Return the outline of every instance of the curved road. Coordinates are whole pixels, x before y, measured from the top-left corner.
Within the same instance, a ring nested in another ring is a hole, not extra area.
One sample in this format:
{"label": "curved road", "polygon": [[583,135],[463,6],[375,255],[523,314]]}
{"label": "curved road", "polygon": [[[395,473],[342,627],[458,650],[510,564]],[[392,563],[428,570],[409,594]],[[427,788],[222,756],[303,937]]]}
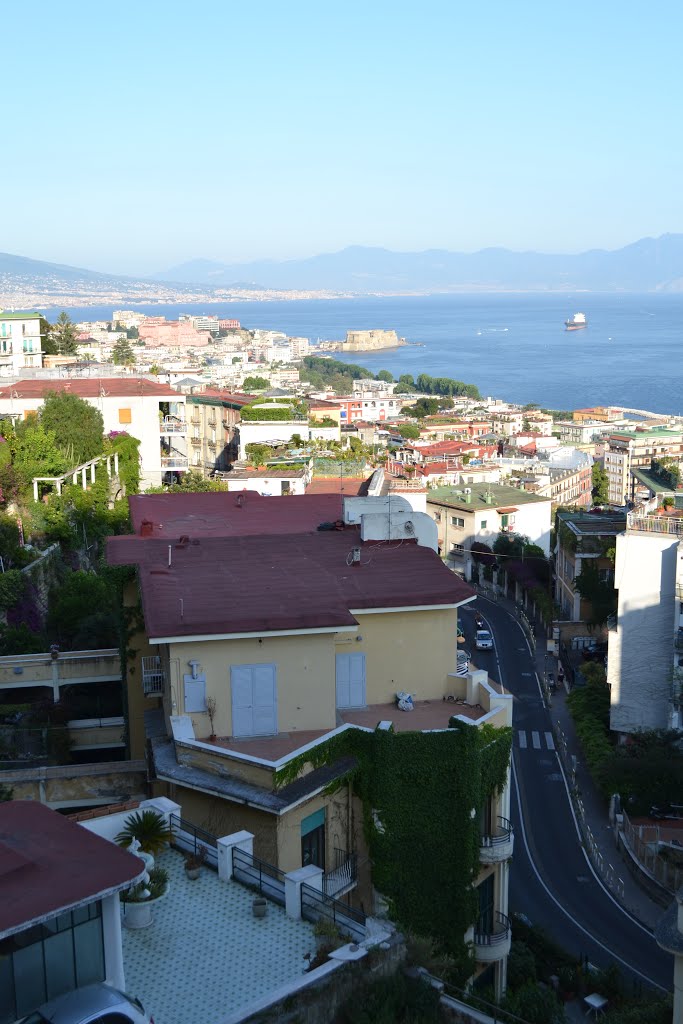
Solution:
{"label": "curved road", "polygon": [[[487,599],[479,597],[475,605],[462,609],[461,620],[475,662],[513,694],[513,773],[511,815],[515,830],[515,847],[510,876],[510,910],[524,914],[576,957],[587,955],[590,963],[603,968],[613,963],[636,982],[671,991],[673,982],[673,958],[658,947],[651,933],[624,910],[596,878],[584,853],[560,761],[553,742],[550,713],[545,709],[536,675],[535,663],[520,624],[504,609]],[[474,611],[488,621],[495,638],[495,652],[474,652]]]}

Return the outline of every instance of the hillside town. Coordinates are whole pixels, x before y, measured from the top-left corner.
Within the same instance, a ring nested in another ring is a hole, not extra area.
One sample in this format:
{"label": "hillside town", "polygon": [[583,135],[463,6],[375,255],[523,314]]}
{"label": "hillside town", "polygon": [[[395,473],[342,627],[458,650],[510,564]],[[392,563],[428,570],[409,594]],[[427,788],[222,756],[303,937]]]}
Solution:
{"label": "hillside town", "polygon": [[[400,960],[432,995],[480,1015],[451,1019],[559,1022],[659,999],[669,1019],[683,1008],[683,701],[683,418],[614,406],[561,410],[481,396],[475,385],[454,379],[369,372],[334,356],[401,344],[396,332],[370,324],[325,344],[207,314],[170,320],[119,308],[107,321],[73,323],[65,312],[51,325],[40,312],[0,312],[0,858],[0,939],[3,943],[2,1022],[26,1019],[49,1000],[100,982],[136,996],[160,1024],[281,1020],[315,991],[342,1003],[375,972],[389,979]],[[195,1006],[178,1016],[176,984],[180,971],[203,980]],[[111,1006],[111,1021],[149,1021],[139,1009]]]}

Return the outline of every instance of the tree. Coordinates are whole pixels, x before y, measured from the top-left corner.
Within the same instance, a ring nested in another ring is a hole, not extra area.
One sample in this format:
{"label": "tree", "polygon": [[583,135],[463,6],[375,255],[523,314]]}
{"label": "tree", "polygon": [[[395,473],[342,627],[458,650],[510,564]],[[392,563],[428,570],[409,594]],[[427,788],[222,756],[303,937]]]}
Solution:
{"label": "tree", "polygon": [[53,327],[46,318],[41,316],[40,321],[41,347],[43,355],[58,355],[57,346],[52,336]]}
{"label": "tree", "polygon": [[76,395],[65,392],[49,392],[46,397],[40,415],[40,423],[46,432],[53,432],[60,446],[76,464],[86,461],[102,453],[103,449],[103,419],[99,410]]}
{"label": "tree", "polygon": [[61,584],[52,591],[48,619],[48,627],[62,647],[69,649],[94,649],[82,645],[92,644],[104,648],[118,645],[119,639],[118,607],[116,590],[107,579],[94,573],[78,571],[69,573]]}
{"label": "tree", "polygon": [[617,595],[613,581],[602,579],[597,564],[597,559],[589,559],[583,558],[581,571],[574,581],[575,588],[584,600],[590,603],[591,611],[587,620],[588,626],[600,626],[605,624],[610,615],[615,613],[617,606]]}
{"label": "tree", "polygon": [[387,370],[382,369],[378,372],[376,376],[376,380],[383,381],[389,383],[393,383],[394,379],[393,375]]}
{"label": "tree", "polygon": [[151,365],[150,369],[150,373],[154,375],[159,375],[162,371],[161,366],[155,362]]}
{"label": "tree", "polygon": [[56,322],[52,328],[51,337],[56,349],[58,355],[75,355],[78,343],[76,328],[68,314],[63,310],[59,315]]}
{"label": "tree", "polygon": [[139,339],[139,331],[136,326],[132,326],[127,329],[127,335],[128,339],[135,340]]}
{"label": "tree", "polygon": [[130,342],[125,338],[119,338],[114,345],[112,355],[112,362],[117,365],[130,365],[135,363],[135,356]]}
{"label": "tree", "polygon": [[394,391],[394,395],[410,394],[414,389],[404,382],[400,382],[395,385]]}
{"label": "tree", "polygon": [[247,392],[255,390],[264,390],[270,386],[270,381],[264,377],[258,376],[249,376],[244,379],[242,386]]}
{"label": "tree", "polygon": [[398,430],[401,436],[406,439],[414,440],[420,438],[420,428],[414,424],[402,424],[398,426]]}
{"label": "tree", "polygon": [[593,463],[592,472],[592,490],[591,492],[594,504],[598,505],[607,503],[609,499],[609,479],[602,465],[597,461]]}

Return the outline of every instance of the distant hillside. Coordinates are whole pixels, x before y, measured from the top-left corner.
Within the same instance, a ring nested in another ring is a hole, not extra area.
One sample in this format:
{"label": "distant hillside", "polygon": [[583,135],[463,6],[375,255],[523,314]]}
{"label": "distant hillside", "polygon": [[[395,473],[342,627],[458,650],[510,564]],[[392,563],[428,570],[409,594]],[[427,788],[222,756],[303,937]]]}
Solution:
{"label": "distant hillside", "polygon": [[677,292],[683,290],[683,234],[666,234],[657,239],[645,238],[616,251],[592,250],[573,255],[516,252],[500,248],[489,248],[470,254],[441,250],[413,253],[355,246],[337,252],[281,262],[268,260],[228,264],[202,259],[193,260],[152,276],[157,281],[179,281],[216,288],[226,287],[230,281],[257,282],[264,288],[347,291],[363,293],[421,291],[566,291],[585,290],[599,292],[621,291],[642,292],[658,290]]}

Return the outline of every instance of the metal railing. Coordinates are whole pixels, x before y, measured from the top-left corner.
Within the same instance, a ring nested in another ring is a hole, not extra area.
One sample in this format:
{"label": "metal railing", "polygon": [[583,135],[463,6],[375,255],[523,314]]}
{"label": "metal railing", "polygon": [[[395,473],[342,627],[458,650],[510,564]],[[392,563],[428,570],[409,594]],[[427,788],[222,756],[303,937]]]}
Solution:
{"label": "metal railing", "polygon": [[511,930],[511,926],[509,918],[505,915],[499,912],[494,912],[492,921],[490,925],[479,924],[475,927],[474,936],[474,941],[475,945],[494,946],[505,942],[510,938]]}
{"label": "metal railing", "polygon": [[169,823],[173,836],[172,845],[182,852],[196,854],[202,846],[207,850],[206,864],[217,870],[217,837],[211,833],[176,815],[171,814],[169,819]]}
{"label": "metal railing", "polygon": [[677,841],[680,830],[666,827],[664,822],[660,825],[633,825],[623,809],[623,826],[622,837],[625,845],[643,869],[672,894],[677,892],[683,885],[683,867],[662,856],[662,848],[674,851],[673,843]]}
{"label": "metal railing", "polygon": [[357,881],[357,855],[353,853],[350,857],[343,851],[335,849],[336,867],[323,875],[323,891],[326,895],[334,897],[354,886]]}
{"label": "metal railing", "polygon": [[509,840],[513,832],[513,827],[511,822],[506,818],[499,816],[497,818],[497,826],[495,832],[488,834],[482,834],[480,838],[480,843],[481,847],[494,847],[500,845],[506,844]]}
{"label": "metal railing", "polygon": [[683,519],[667,516],[655,516],[639,515],[635,513],[628,513],[627,518],[627,528],[633,530],[663,534],[667,534],[679,536],[683,536]]}
{"label": "metal railing", "polygon": [[143,691],[145,695],[153,695],[164,693],[165,678],[165,674],[161,666],[161,661],[159,656],[146,656],[141,659],[142,663]]}
{"label": "metal railing", "polygon": [[232,847],[232,869],[233,877],[239,882],[280,904],[285,906],[285,873],[278,868],[251,855],[236,847]]}
{"label": "metal railing", "polygon": [[164,419],[160,421],[160,433],[164,434],[175,433],[185,433],[187,430],[187,424],[185,421],[178,419]]}
{"label": "metal railing", "polygon": [[188,465],[188,457],[165,457],[161,456],[161,467],[167,469],[187,469]]}
{"label": "metal railing", "polygon": [[301,911],[302,917],[314,923],[323,918],[331,921],[339,927],[340,931],[351,934],[357,940],[365,939],[365,929],[366,917],[362,912],[343,903],[326,894],[303,883],[300,890],[301,898]]}

